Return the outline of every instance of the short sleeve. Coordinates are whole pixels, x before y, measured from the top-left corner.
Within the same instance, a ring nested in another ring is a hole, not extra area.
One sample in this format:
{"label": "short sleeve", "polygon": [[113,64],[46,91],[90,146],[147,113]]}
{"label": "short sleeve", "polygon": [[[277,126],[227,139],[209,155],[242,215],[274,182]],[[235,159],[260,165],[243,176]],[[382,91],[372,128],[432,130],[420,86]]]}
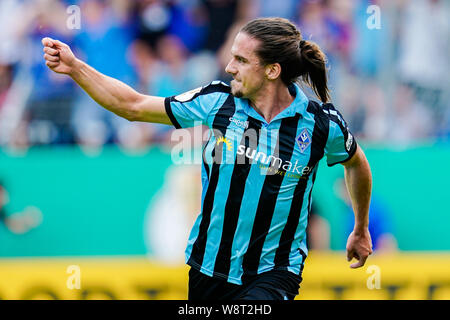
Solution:
{"label": "short sleeve", "polygon": [[211,115],[220,107],[231,93],[230,91],[230,87],[219,81],[214,81],[208,85],[174,96],[165,98],[165,110],[175,128],[189,128],[201,124],[210,126]]}
{"label": "short sleeve", "polygon": [[328,114],[329,120],[329,133],[325,151],[328,166],[332,166],[336,164],[344,162],[350,159],[356,153],[357,145],[356,140],[350,131],[346,122],[343,118],[339,111],[336,110],[332,104],[325,104],[323,107],[324,112]]}

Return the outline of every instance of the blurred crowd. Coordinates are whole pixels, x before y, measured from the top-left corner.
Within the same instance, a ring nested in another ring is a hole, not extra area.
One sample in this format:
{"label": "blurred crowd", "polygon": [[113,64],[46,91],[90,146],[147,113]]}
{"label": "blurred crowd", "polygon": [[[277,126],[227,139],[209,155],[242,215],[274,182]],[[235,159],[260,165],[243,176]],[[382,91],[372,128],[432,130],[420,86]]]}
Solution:
{"label": "blurred crowd", "polygon": [[396,0],[392,1],[338,0],[172,0],[0,0],[0,146],[25,149],[32,145],[75,144],[96,148],[112,143],[129,148],[143,148],[154,143],[166,143],[170,138],[171,128],[164,125],[128,122],[96,105],[69,77],[53,73],[43,64],[41,39],[46,36],[58,39],[70,45],[77,56],[101,72],[124,82],[142,93],[161,96],[175,95],[206,84],[213,80],[230,81],[224,69],[230,57],[230,47],[237,30],[248,20],[261,16],[278,16],[288,18],[298,25],[304,38],[318,43],[328,57],[331,94],[333,102],[345,117],[352,131],[359,139],[370,142],[406,145],[425,141],[448,140],[450,136],[450,26],[450,2],[445,0]]}

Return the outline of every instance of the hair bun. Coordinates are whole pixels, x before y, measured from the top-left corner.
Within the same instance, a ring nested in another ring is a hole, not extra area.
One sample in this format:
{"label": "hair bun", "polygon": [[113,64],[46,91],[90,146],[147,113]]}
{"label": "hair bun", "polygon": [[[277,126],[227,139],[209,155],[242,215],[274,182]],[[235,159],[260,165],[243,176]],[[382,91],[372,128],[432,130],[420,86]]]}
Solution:
{"label": "hair bun", "polygon": [[300,49],[304,47],[306,43],[306,41],[305,40],[301,40],[299,44]]}

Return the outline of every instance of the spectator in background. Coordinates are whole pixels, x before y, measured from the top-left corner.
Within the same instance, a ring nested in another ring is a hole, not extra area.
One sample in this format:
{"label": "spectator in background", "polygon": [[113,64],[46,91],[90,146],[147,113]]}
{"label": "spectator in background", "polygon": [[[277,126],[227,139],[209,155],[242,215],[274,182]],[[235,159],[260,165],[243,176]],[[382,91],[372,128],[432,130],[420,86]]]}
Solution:
{"label": "spectator in background", "polygon": [[[295,23],[303,30],[304,38],[313,41],[317,43],[327,55],[328,63],[333,65],[333,70],[330,70],[329,77],[330,87],[335,87],[335,78],[339,76],[336,72],[336,70],[340,70],[340,61],[336,51],[337,45],[333,44],[341,39],[333,38],[327,5],[324,1],[318,0],[320,1],[306,1],[301,3],[298,7],[298,19]],[[308,88],[304,88],[307,96],[312,97],[315,95]]]}
{"label": "spectator in background", "polygon": [[[131,7],[112,6],[110,2],[95,0],[82,0],[80,4],[83,15],[83,26],[75,38],[75,46],[80,51],[80,55],[85,57],[90,65],[108,75],[118,79],[132,86],[136,83],[136,75],[132,66],[127,59],[128,49],[136,35],[135,28],[131,14]],[[120,142],[119,131],[126,132],[129,124],[126,120],[113,116],[100,107],[81,90],[77,90],[77,95],[72,120],[77,142],[84,146],[97,148],[108,142]]]}
{"label": "spectator in background", "polygon": [[0,145],[7,145],[12,148],[26,150],[28,147],[28,125],[22,115],[30,87],[30,81],[18,83],[14,80],[20,78],[18,74],[24,75],[29,78],[28,74],[25,70],[24,59],[27,55],[27,50],[17,50],[17,48],[27,48],[27,34],[23,31],[27,24],[23,22],[29,19],[28,17],[34,13],[28,13],[23,9],[28,6],[19,0],[4,0],[0,2]]}
{"label": "spectator in background", "polygon": [[167,33],[177,36],[183,43],[187,50],[193,53],[201,51],[205,45],[206,37],[208,33],[208,13],[205,6],[203,5],[201,0],[182,0],[174,3],[171,8],[171,22]]}
{"label": "spectator in background", "polygon": [[17,19],[22,16],[21,14],[22,4],[17,0],[4,0],[0,2],[0,109],[8,89],[12,81],[12,71],[14,65],[18,63],[21,56],[21,54],[17,52],[18,39],[16,18]]}
{"label": "spectator in background", "polygon": [[197,213],[201,211],[201,177],[199,165],[189,165],[179,166],[175,165],[168,168],[164,179],[164,183],[159,191],[151,200],[147,210],[144,225],[144,239],[146,244],[148,255],[153,259],[171,264],[175,263],[178,264],[184,262],[184,254],[186,243],[189,237],[189,231],[195,221]]}
{"label": "spectator in background", "polygon": [[137,14],[137,20],[139,37],[153,48],[156,44],[157,40],[168,32],[172,18],[170,5],[167,1],[159,0],[137,0],[136,10]]}
{"label": "spectator in background", "polygon": [[444,0],[419,0],[415,1],[405,1],[402,12],[399,37],[399,50],[398,69],[402,81],[409,84],[414,91],[417,99],[431,110],[436,130],[435,134],[444,127],[445,115],[449,108],[450,61],[449,57],[450,47],[450,25],[449,21],[450,3]]}
{"label": "spectator in background", "polygon": [[285,18],[293,21],[296,17],[296,13],[298,9],[299,4],[306,1],[302,0],[286,0],[282,1],[278,0],[254,0],[254,6],[255,16],[266,17],[270,17],[277,16]]}
{"label": "spectator in background", "polygon": [[[371,201],[369,211],[369,230],[372,240],[374,252],[386,253],[396,251],[398,247],[393,224],[393,214],[389,208],[376,193],[372,193]],[[351,205],[351,201],[347,191],[344,179],[340,179],[336,180],[335,184],[338,196],[342,199],[346,206],[345,219],[345,227],[348,235],[353,230],[354,222],[354,214]]]}
{"label": "spectator in background", "polygon": [[150,81],[152,76],[155,72],[158,62],[157,56],[151,46],[146,42],[139,38],[134,40],[129,49],[129,55],[130,63],[134,69],[137,79],[136,87],[138,91],[143,93],[148,94],[150,85]]}
{"label": "spectator in background", "polygon": [[[137,77],[136,87],[138,91],[145,94],[149,94],[150,82],[158,67],[159,62],[153,49],[144,40],[137,38],[139,39],[134,40],[129,49],[129,56],[130,62],[134,69]],[[145,150],[148,145],[154,142],[158,139],[158,126],[148,123],[136,123],[138,122],[123,127],[123,129],[119,131],[119,139],[128,149],[141,150]]]}
{"label": "spectator in background", "polygon": [[325,251],[330,249],[330,225],[327,219],[324,218],[320,213],[318,207],[314,203],[314,199],[313,199],[308,219],[307,236],[307,244],[309,250],[318,251]]}
{"label": "spectator in background", "polygon": [[226,40],[229,30],[234,28],[237,25],[242,25],[255,17],[253,8],[254,1],[250,0],[249,1],[227,0],[202,0],[206,8],[209,19],[208,19],[209,27],[208,33],[205,44],[204,49],[214,52],[218,51]]}
{"label": "spectator in background", "polygon": [[5,187],[4,182],[0,181],[0,221],[6,226],[8,230],[16,234],[23,234],[40,225],[42,221],[42,215],[41,211],[37,208],[33,206],[28,206],[21,212],[17,212],[9,215],[8,211],[7,206],[9,202],[9,195]]}
{"label": "spectator in background", "polygon": [[365,106],[362,102],[361,92],[363,87],[359,77],[355,75],[351,75],[346,78],[346,82],[341,85],[341,90],[338,95],[338,99],[343,107],[342,113],[347,117],[349,126],[352,128],[352,132],[357,136],[364,137],[364,125],[367,113]]}
{"label": "spectator in background", "polygon": [[359,94],[361,98],[360,102],[365,111],[365,114],[363,126],[363,136],[366,141],[382,141],[389,142],[390,137],[388,134],[390,128],[387,119],[387,114],[390,113],[389,106],[387,103],[387,99],[386,94],[375,80],[366,81],[361,87]]}
{"label": "spectator in background", "polygon": [[392,106],[393,110],[390,114],[389,120],[391,121],[390,125],[389,136],[391,142],[405,146],[415,142],[421,142],[431,135],[433,128],[433,123],[431,111],[423,106],[419,101],[415,99],[413,90],[409,87],[405,85],[401,85],[396,89],[394,101]]}
{"label": "spectator in background", "polygon": [[[202,85],[206,82],[210,82],[214,80],[218,73],[215,57],[207,54],[190,55],[188,50],[177,36],[173,35],[166,35],[159,39],[156,48],[157,55],[159,60],[150,76],[148,94],[158,96],[173,96],[191,90]],[[160,142],[169,140],[168,134],[172,132],[172,128],[164,125],[152,124],[153,127],[157,129],[154,135],[154,139]]]}
{"label": "spectator in background", "polygon": [[1,109],[4,101],[5,101],[7,94],[12,82],[12,72],[13,68],[12,65],[4,64],[3,65],[0,61],[0,111]]}
{"label": "spectator in background", "polygon": [[350,49],[350,54],[352,62],[351,66],[353,70],[359,77],[372,79],[381,76],[380,72],[385,72],[389,70],[393,63],[393,48],[392,41],[386,40],[392,40],[391,36],[393,31],[388,9],[384,10],[380,18],[380,28],[369,28],[367,24],[369,16],[366,9],[371,5],[383,6],[383,8],[393,4],[383,0],[363,0],[357,2],[352,18],[353,26],[353,37]]}
{"label": "spectator in background", "polygon": [[[254,17],[276,15],[294,19],[304,32],[305,38],[316,41],[326,53],[333,68],[329,72],[329,83],[333,93],[333,99],[356,133],[370,141],[379,142],[395,140],[401,143],[421,138],[450,137],[450,92],[448,88],[450,61],[445,53],[450,52],[449,2],[444,0],[393,1],[381,0],[336,1],[314,0],[179,0],[175,1],[157,0],[64,0],[1,0],[0,5],[0,144],[17,145],[78,142],[83,145],[99,146],[109,142],[135,147],[163,139],[152,133],[155,128],[151,125],[145,129],[104,113],[101,108],[90,108],[95,103],[63,77],[51,73],[40,63],[41,55],[35,48],[42,34],[50,35],[74,46],[79,55],[87,57],[89,63],[106,74],[124,81],[146,93],[150,90],[171,89],[175,95],[186,81],[195,87],[213,79],[230,80],[229,75],[222,72],[229,60],[231,41],[242,24]],[[68,15],[65,8],[72,4],[81,5],[81,28],[75,36],[66,26]],[[369,29],[367,25],[369,4],[380,7],[381,29]],[[184,60],[184,69],[194,70],[195,79],[178,78],[173,71],[174,60]],[[407,93],[407,99],[412,106],[411,112],[407,112],[396,90],[400,86],[400,92],[412,91],[413,95]],[[153,68],[163,66],[170,71],[164,78],[154,79]],[[167,57],[160,57],[162,51],[166,56],[168,47],[183,51],[177,54],[169,53]],[[428,113],[432,115],[431,124],[426,121],[418,126],[422,117],[429,118]],[[397,120],[393,121],[387,116],[392,113]],[[305,86],[306,95],[314,96]],[[432,61],[433,63],[417,63],[417,61]],[[18,119],[11,122],[11,115]],[[412,90],[404,90],[404,84]],[[394,138],[387,134],[393,132]]]}
{"label": "spectator in background", "polygon": [[177,36],[171,35],[166,35],[159,39],[156,46],[156,50],[159,61],[155,71],[150,76],[150,84],[148,92],[153,95],[162,96],[171,96],[190,90],[188,89],[196,86],[192,86],[191,76],[187,71],[187,64],[189,52],[182,42]]}
{"label": "spectator in background", "polygon": [[[224,71],[228,63],[232,57],[230,52],[234,40],[237,34],[242,27],[250,20],[257,17],[256,9],[254,0],[250,0],[248,1],[242,1],[238,2],[237,11],[234,15],[236,17],[232,24],[228,26],[226,32],[222,35],[223,41],[220,46],[215,50],[216,60],[216,64],[218,67],[218,74],[216,78],[221,80],[226,83],[232,80],[232,76]],[[213,28],[212,26],[209,28]]]}
{"label": "spectator in background", "polygon": [[[42,54],[38,50],[40,39],[46,34],[51,34],[56,37],[60,37],[69,43],[72,43],[72,39],[71,30],[66,28],[65,13],[65,8],[61,2],[52,0],[44,0],[40,1],[28,2],[22,10],[26,10],[29,14],[24,16],[24,19],[20,21],[21,25],[20,29],[27,32],[26,36],[28,41],[30,55],[28,61],[32,79],[34,85],[27,102],[25,117],[29,124],[28,134],[31,144],[66,143],[73,143],[73,137],[70,122],[74,85],[65,78],[51,72],[39,62],[42,58]],[[53,10],[47,10],[51,6]]]}
{"label": "spectator in background", "polygon": [[196,59],[200,56],[192,56],[179,38],[173,35],[168,35],[161,38],[158,42],[156,48],[160,63],[157,65],[157,69],[151,76],[149,93],[153,95],[164,96],[169,96],[178,94],[199,86],[205,82],[212,81],[217,76],[217,67],[214,59],[205,62],[209,62],[209,64],[198,63]]}

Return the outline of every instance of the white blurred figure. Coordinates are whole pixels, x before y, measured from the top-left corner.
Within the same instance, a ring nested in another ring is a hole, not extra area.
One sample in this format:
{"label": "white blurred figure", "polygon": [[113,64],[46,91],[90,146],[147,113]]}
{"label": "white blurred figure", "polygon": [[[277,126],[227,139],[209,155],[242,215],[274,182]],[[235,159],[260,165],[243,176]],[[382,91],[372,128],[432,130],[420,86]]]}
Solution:
{"label": "white blurred figure", "polygon": [[408,87],[403,85],[396,89],[393,108],[390,119],[390,128],[389,130],[390,142],[396,143],[404,146],[422,141],[428,137],[430,137],[433,126],[432,116],[429,110],[424,107],[419,101],[415,100],[413,91]]}
{"label": "white blurred figure", "polygon": [[409,1],[405,9],[401,33],[399,38],[400,42],[399,70],[403,79],[408,82],[413,82],[423,87],[442,88],[447,88],[450,81],[450,61],[449,57],[450,47],[450,5],[448,1],[434,0],[417,0],[413,1]]}
{"label": "white blurred figure", "polygon": [[14,0],[2,0],[0,3],[0,64],[11,64],[17,62],[20,56],[17,51],[17,37],[15,36],[15,32],[17,28],[18,23],[16,18],[20,17],[22,6],[20,1]]}
{"label": "white blurred figure", "polygon": [[418,0],[407,2],[400,30],[399,42],[399,56],[398,67],[401,80],[409,85],[414,89],[416,97],[432,112],[436,135],[445,125],[445,115],[449,108],[448,102],[450,77],[450,60],[449,56],[450,48],[450,2],[446,0]]}
{"label": "white blurred figure", "polygon": [[6,189],[0,180],[0,222],[3,222],[9,231],[15,234],[19,235],[24,234],[37,227],[42,224],[43,217],[42,213],[40,209],[34,206],[29,206],[25,207],[22,211],[12,213],[8,213],[6,208],[9,202],[9,195]]}
{"label": "white blurred figure", "polygon": [[184,165],[182,166],[173,166],[169,168],[166,174],[165,182],[159,193],[153,198],[147,211],[144,226],[144,234],[146,246],[150,258],[169,264],[182,264],[184,261],[184,254],[190,230],[198,213],[201,211],[201,177],[199,165]]}
{"label": "white blurred figure", "polygon": [[364,138],[369,141],[384,142],[389,142],[390,137],[387,119],[387,109],[385,93],[382,90],[374,81],[370,81],[363,87],[362,98],[362,102],[365,108],[366,112],[364,127]]}

